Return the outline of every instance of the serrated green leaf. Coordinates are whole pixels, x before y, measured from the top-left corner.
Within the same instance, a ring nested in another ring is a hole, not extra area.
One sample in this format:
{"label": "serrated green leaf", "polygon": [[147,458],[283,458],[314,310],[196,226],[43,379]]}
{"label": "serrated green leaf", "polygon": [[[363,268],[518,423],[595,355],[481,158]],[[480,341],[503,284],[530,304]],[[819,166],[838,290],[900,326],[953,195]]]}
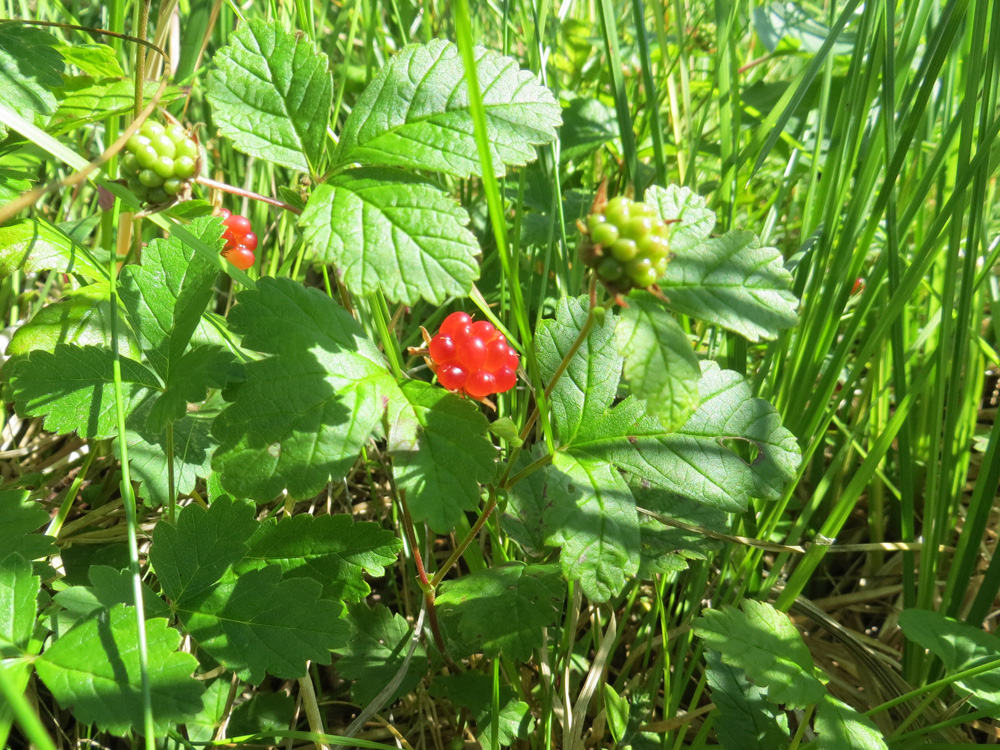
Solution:
{"label": "serrated green leaf", "polygon": [[624,358],[624,374],[631,387],[632,394],[645,403],[647,413],[658,418],[668,432],[680,428],[699,405],[698,382],[701,374],[699,364],[687,335],[675,320],[650,293],[633,291],[628,297],[628,307],[622,310],[615,332],[616,345]]}
{"label": "serrated green leaf", "polygon": [[227,737],[238,737],[253,734],[263,734],[264,736],[254,740],[255,744],[277,745],[280,741],[277,737],[266,735],[268,731],[288,731],[289,717],[295,713],[296,700],[283,692],[277,693],[258,693],[234,709],[227,727]]}
{"label": "serrated green leaf", "polygon": [[[56,135],[72,131],[85,124],[99,120],[115,114],[125,114],[133,109],[135,98],[135,81],[130,78],[105,79],[95,81],[91,76],[65,76],[63,87],[55,91],[60,104],[48,128],[51,134]],[[159,100],[161,106],[166,106],[184,94],[180,86],[167,86]],[[144,85],[144,93],[147,100],[158,93],[160,81],[147,81]]]}
{"label": "serrated green leaf", "polygon": [[347,627],[341,618],[345,610],[342,603],[320,598],[322,588],[319,583],[305,578],[282,580],[279,566],[274,565],[258,570],[250,570],[239,576],[228,574],[216,585],[196,596],[188,596],[174,608],[188,632],[212,657],[243,679],[257,685],[267,673],[290,680],[305,675],[308,661],[330,664],[330,650],[344,644],[348,634]]}
{"label": "serrated green leaf", "polygon": [[[565,445],[571,444],[583,426],[601,417],[616,394],[622,367],[622,359],[617,350],[614,333],[616,322],[615,316],[607,315],[603,322],[595,324],[552,391],[550,404],[561,441]],[[589,309],[587,297],[562,298],[557,305],[555,318],[543,321],[535,337],[539,365],[544,379],[549,382],[585,324]]]}
{"label": "serrated green leaf", "polygon": [[827,694],[816,708],[815,727],[818,738],[817,747],[821,750],[886,750],[887,746],[879,729],[864,715],[852,707]]}
{"label": "serrated green leaf", "polygon": [[6,202],[14,200],[21,194],[30,189],[34,175],[22,169],[13,169],[6,167],[0,166],[0,202]]}
{"label": "serrated green leaf", "polygon": [[158,434],[166,429],[167,424],[179,421],[187,414],[188,403],[202,402],[206,397],[209,389],[220,389],[242,377],[243,369],[233,353],[227,349],[213,345],[200,345],[186,352],[171,366],[165,390],[156,397],[149,411],[146,423],[151,433]]}
{"label": "serrated green leaf", "polygon": [[[217,729],[227,711],[229,694],[231,682],[228,678],[213,680],[207,687],[202,697],[202,709],[194,716],[185,721],[184,725],[187,737],[191,742],[210,742],[214,737]],[[172,745],[168,742],[164,742],[164,747],[170,750],[190,749],[187,744],[179,742]]]}
{"label": "serrated green leaf", "polygon": [[222,133],[232,140],[237,149],[250,156],[303,171],[316,168],[323,156],[332,97],[332,82],[327,59],[307,36],[282,27],[280,21],[252,19],[229,36],[230,45],[216,52],[213,62],[217,68],[209,74],[207,97],[213,108],[213,117]]}
{"label": "serrated green leaf", "polygon": [[5,549],[5,557],[0,560],[0,659],[17,657],[24,654],[33,631],[36,616],[37,598],[41,585],[39,577],[34,575],[30,561],[16,553],[7,554]]}
{"label": "serrated green leaf", "polygon": [[790,740],[786,715],[766,701],[766,689],[749,683],[741,670],[724,663],[716,652],[706,651],[706,660],[709,665],[706,675],[719,716],[714,725],[719,743],[727,750],[780,750],[788,747]]}
{"label": "serrated green leaf", "polygon": [[389,398],[398,391],[383,358],[357,322],[328,296],[288,279],[261,278],[256,290],[243,291],[229,317],[231,330],[243,336],[242,347],[275,356],[245,365],[246,380],[223,392],[230,405],[216,417],[212,434],[221,443],[213,458],[213,468],[222,472],[222,485],[235,494],[267,502],[286,489],[295,497],[307,497],[320,491],[331,478],[342,479],[382,418]]}
{"label": "serrated green leaf", "polygon": [[798,302],[791,290],[792,276],[783,266],[781,252],[775,248],[760,246],[755,235],[749,232],[735,230],[718,237],[685,247],[670,246],[674,254],[659,285],[668,298],[670,308],[738,333],[753,342],[775,338],[781,330],[794,326],[797,322],[796,309]]}
{"label": "serrated green leaf", "polygon": [[[59,42],[54,36],[40,29],[14,21],[0,23],[0,99],[16,113],[31,122],[41,121],[56,109],[55,97],[51,89],[62,85],[63,59],[58,50]],[[7,128],[0,123],[0,138],[6,136]]]}
{"label": "serrated green leaf", "polygon": [[[168,462],[166,453],[167,439],[165,430],[154,432],[147,427],[147,420],[153,401],[149,399],[137,407],[128,417],[126,423],[126,437],[132,479],[141,483],[139,493],[151,506],[166,505],[169,501]],[[199,477],[206,478],[211,474],[211,456],[218,443],[211,437],[212,419],[212,406],[222,400],[216,395],[196,413],[190,413],[174,423],[174,478],[175,492],[180,494],[189,493],[195,486]],[[120,456],[117,435],[112,447],[116,455]]]}
{"label": "serrated green leaf", "polygon": [[[907,609],[900,613],[899,624],[906,637],[940,658],[949,672],[962,671],[996,658],[1000,647],[1000,638],[971,625],[960,622],[933,611],[914,609]],[[1000,667],[981,674],[957,681],[961,694],[969,693],[969,702],[978,708],[994,707],[1000,704]]]}
{"label": "serrated green leaf", "polygon": [[[378,604],[371,608],[361,602],[349,607],[346,622],[350,631],[350,638],[333,650],[342,657],[337,661],[337,670],[341,676],[354,681],[351,687],[352,698],[361,705],[368,705],[403,666],[412,638],[412,628],[401,615],[392,613],[387,606]],[[428,670],[428,661],[424,647],[418,642],[403,679],[393,696],[393,700],[411,691]]]}
{"label": "serrated green leaf", "polygon": [[[126,266],[122,271],[119,293],[132,329],[138,337],[146,359],[166,383],[170,383],[174,375],[171,369],[178,364],[213,294],[213,285],[219,269],[193,248],[185,244],[177,237],[153,240],[143,249],[142,264]],[[224,244],[221,219],[209,216],[195,219],[185,229],[210,247],[221,251]]]}
{"label": "serrated green leaf", "polygon": [[39,503],[28,501],[29,493],[25,491],[15,490],[0,491],[0,547],[4,556],[16,553],[30,561],[54,554],[58,551],[54,543],[54,538],[46,535],[33,533],[50,521],[49,515]]}
{"label": "serrated green leaf", "polygon": [[78,244],[57,228],[44,220],[28,218],[0,227],[0,280],[18,269],[30,273],[46,270],[56,270],[66,273],[75,273],[92,280],[107,279],[107,271],[88,249]]}
{"label": "serrated green leaf", "polygon": [[397,486],[405,491],[411,514],[416,521],[426,521],[434,531],[445,533],[454,528],[464,511],[477,510],[480,500],[480,482],[487,482],[495,473],[496,450],[485,435],[487,428],[487,421],[472,403],[422,381],[405,380],[400,383],[400,391],[408,403],[419,426],[409,441],[396,440],[390,446]]}
{"label": "serrated green leaf", "polygon": [[476,239],[466,227],[469,219],[465,211],[441,190],[430,183],[396,170],[364,168],[338,174],[314,191],[300,219],[307,240],[316,251],[316,260],[335,264],[346,286],[354,293],[371,294],[381,287],[390,300],[410,305],[422,299],[439,304],[449,297],[466,296],[479,273],[477,260],[480,250]]}
{"label": "serrated green leaf", "polygon": [[707,239],[716,225],[716,214],[707,208],[705,198],[693,192],[690,188],[670,185],[665,187],[652,186],[644,193],[644,202],[656,208],[660,218],[667,222],[671,222],[668,226],[671,249],[675,252],[679,251],[683,252]]}
{"label": "serrated green leaf", "polygon": [[[61,706],[69,708],[82,724],[93,724],[114,734],[123,735],[130,730],[141,731],[143,727],[143,703],[139,665],[139,639],[134,608],[116,604],[110,611],[104,610],[73,628],[47,649],[35,663],[37,673]],[[146,644],[154,723],[158,735],[200,710],[203,686],[191,676],[197,666],[196,657],[176,650],[182,636],[163,619],[151,619],[146,621]]]}
{"label": "serrated green leaf", "polygon": [[[341,166],[353,163],[402,167],[444,172],[460,177],[482,174],[473,128],[463,64],[456,45],[440,40],[433,40],[427,44],[408,46],[388,62],[358,100],[343,128],[334,161]],[[560,110],[551,93],[529,71],[521,71],[516,61],[479,47],[473,50],[486,118],[489,147],[495,173],[503,176],[508,165],[523,165],[536,158],[535,146],[553,141],[561,121]]]}
{"label": "serrated green leaf", "polygon": [[280,566],[285,578],[308,577],[323,585],[323,598],[353,602],[365,598],[371,590],[364,578],[365,573],[376,578],[384,575],[385,567],[395,561],[403,544],[393,533],[372,522],[354,522],[350,515],[320,516],[300,515],[280,520],[272,519],[260,524],[249,542],[249,551],[237,567],[237,572],[276,564]]}
{"label": "serrated green leaf", "polygon": [[117,54],[113,48],[105,44],[95,43],[84,43],[66,44],[58,44],[58,51],[66,62],[80,69],[83,73],[98,79],[117,77],[121,77],[125,75],[117,58]]}
{"label": "serrated green leaf", "polygon": [[519,661],[528,661],[534,649],[543,644],[545,628],[555,625],[560,616],[565,587],[555,565],[528,565],[518,562],[510,562],[444,582],[436,599],[439,615],[442,620],[457,619],[459,631],[466,642],[477,647],[487,656],[493,658],[500,654]]}
{"label": "serrated green leaf", "polygon": [[[75,431],[84,438],[108,438],[116,433],[116,407],[114,389],[113,358],[110,350],[98,347],[58,344],[53,353],[37,350],[14,364],[11,382],[15,402],[22,413],[31,416],[45,416],[45,428],[60,435]],[[120,359],[123,396],[126,412],[130,411],[152,391],[161,388],[157,376],[139,363],[124,357]]]}
{"label": "serrated green leaf", "polygon": [[559,131],[561,147],[560,152],[560,160],[564,163],[571,161],[579,161],[588,157],[602,145],[619,137],[617,118],[614,109],[595,98],[578,97],[573,99],[563,111],[563,124]]}
{"label": "serrated green leaf", "polygon": [[720,653],[725,663],[744,670],[751,681],[768,690],[768,699],[775,703],[785,704],[790,708],[802,708],[820,702],[827,695],[824,686],[814,675],[813,659],[799,633],[786,614],[775,609],[767,603],[747,599],[742,603],[743,611],[728,606],[720,610],[706,610],[694,623],[694,632],[704,639],[708,648]]}
{"label": "serrated green leaf", "polygon": [[[134,605],[134,596],[133,581],[131,573],[104,565],[92,565],[88,572],[91,586],[72,586],[54,595],[54,599],[58,604],[75,613],[85,616],[91,615],[101,609],[109,609],[117,604]],[[142,583],[144,615],[147,619],[157,617],[170,617],[169,609],[162,599],[154,593],[146,583]]]}
{"label": "serrated green leaf", "polygon": [[236,500],[223,496],[214,500],[206,511],[197,505],[188,505],[178,513],[176,526],[160,522],[153,531],[153,543],[149,557],[165,595],[176,603],[189,602],[213,587],[231,566],[238,562],[246,555],[249,540],[259,525],[254,516],[254,505],[248,501]]}
{"label": "serrated green leaf", "polygon": [[[667,432],[658,421],[647,416],[637,399],[627,399],[583,431],[572,449],[603,458],[628,472],[637,480],[644,480],[679,497],[684,497],[731,512],[743,511],[753,498],[777,500],[786,484],[794,478],[801,454],[794,436],[781,425],[780,417],[772,406],[762,399],[753,398],[750,387],[738,373],[719,369],[715,363],[703,363],[698,389],[702,403],[685,425],[676,432]],[[758,454],[750,461],[725,445],[727,440],[753,448]]]}
{"label": "serrated green leaf", "polygon": [[[491,676],[475,671],[467,671],[436,678],[432,684],[429,693],[445,697],[457,706],[469,709],[476,718],[477,737],[484,750],[500,750],[492,744],[493,680]],[[497,727],[498,746],[504,747],[513,745],[519,738],[527,738],[535,722],[527,704],[519,700],[514,690],[502,683],[499,687],[499,700],[500,708]]]}

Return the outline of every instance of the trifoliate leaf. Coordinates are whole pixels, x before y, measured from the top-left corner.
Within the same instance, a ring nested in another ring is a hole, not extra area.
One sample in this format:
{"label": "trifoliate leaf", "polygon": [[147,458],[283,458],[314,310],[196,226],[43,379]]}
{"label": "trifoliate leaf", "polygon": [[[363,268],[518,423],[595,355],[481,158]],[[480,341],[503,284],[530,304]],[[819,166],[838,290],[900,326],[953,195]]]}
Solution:
{"label": "trifoliate leaf", "polygon": [[456,706],[469,709],[476,718],[477,738],[484,750],[495,750],[512,745],[520,738],[527,738],[533,727],[534,720],[526,703],[517,699],[516,691],[504,684],[499,685],[499,713],[497,727],[497,737],[500,748],[492,744],[493,680],[491,676],[475,671],[465,671],[460,673],[436,678],[429,691],[432,695],[445,697]]}
{"label": "trifoliate leaf", "polygon": [[383,357],[349,313],[316,289],[307,289],[293,280],[262,278],[256,289],[242,292],[229,317],[231,330],[243,336],[242,347],[275,356],[245,365],[245,381],[227,388],[224,394],[230,405],[216,417],[212,434],[221,443],[213,458],[213,468],[222,472],[222,485],[237,495],[266,503],[285,489],[295,497],[307,497],[320,491],[331,478],[342,479],[381,419],[390,396],[397,393],[395,382],[388,372]]}
{"label": "trifoliate leaf", "polygon": [[237,149],[250,156],[302,171],[315,170],[322,159],[332,98],[332,81],[327,58],[307,36],[285,28],[276,20],[253,19],[241,25],[229,38],[230,44],[216,52],[214,59],[215,69],[209,76],[207,96],[213,108],[213,117],[222,133],[232,140]]}
{"label": "trifoliate leaf", "polygon": [[781,252],[773,247],[761,247],[754,234],[743,231],[731,231],[723,235],[685,248],[670,246],[674,255],[659,285],[669,300],[668,306],[672,309],[741,334],[751,341],[775,338],[781,330],[794,326],[797,321],[796,309],[798,302],[791,290],[792,276],[783,266]]}
{"label": "trifoliate leaf", "polygon": [[[172,371],[178,364],[213,294],[213,286],[219,268],[176,237],[153,240],[143,250],[142,265],[128,265],[121,273],[120,295],[131,325],[138,337],[146,358],[163,380],[169,383],[174,375]],[[221,250],[224,244],[222,237],[223,226],[219,218],[210,216],[196,219],[185,228],[212,248]]]}
{"label": "trifoliate leaf", "polygon": [[419,426],[410,441],[396,440],[390,444],[396,481],[399,488],[404,491],[414,520],[427,522],[433,530],[443,534],[453,529],[464,511],[476,511],[480,501],[480,482],[487,482],[495,473],[496,451],[486,436],[487,421],[472,403],[421,381],[405,380],[400,383],[400,390],[407,401]]}
{"label": "trifoliate leaf", "polygon": [[[60,435],[75,431],[83,438],[105,438],[113,436],[117,429],[112,351],[101,347],[59,344],[53,352],[35,351],[14,364],[11,382],[15,402],[21,412],[29,416],[45,416],[45,428]],[[122,357],[120,361],[123,399],[126,413],[131,411],[154,390],[159,390],[161,386],[156,375],[138,362]]]}
{"label": "trifoliate leaf", "polygon": [[[339,167],[352,163],[403,167],[444,172],[460,177],[482,174],[474,133],[463,63],[456,45],[437,39],[428,44],[408,46],[388,62],[358,100],[344,126],[334,160]],[[539,84],[533,73],[520,70],[517,61],[478,47],[474,51],[476,69],[485,109],[489,148],[495,174],[504,175],[507,165],[523,165],[536,158],[535,146],[553,141],[560,123],[560,109],[550,91]]]}
{"label": "trifoliate leaf", "polygon": [[262,569],[248,571],[238,576],[227,574],[221,582],[199,596],[185,598],[175,609],[187,631],[211,656],[242,679],[258,685],[267,672],[279,678],[291,679],[305,676],[308,661],[330,664],[330,649],[343,645],[348,635],[347,628],[341,618],[345,608],[341,603],[319,598],[322,590],[320,583],[304,578],[282,580],[280,567],[273,565]]}
{"label": "trifoliate leaf", "polygon": [[709,666],[706,675],[708,683],[712,690],[711,696],[719,714],[714,726],[719,743],[728,750],[772,750],[789,746],[788,722],[783,712],[767,702],[765,689],[748,682],[742,670],[724,663],[716,652],[706,651],[705,656]]}
{"label": "trifoliate leaf", "polygon": [[[562,444],[571,444],[583,426],[601,417],[616,394],[622,367],[622,359],[617,350],[614,336],[616,317],[608,314],[602,323],[595,323],[553,390],[549,401]],[[539,366],[545,381],[550,380],[585,324],[588,313],[587,297],[561,299],[557,305],[555,319],[543,321],[536,336]]]}
{"label": "trifoliate leaf", "polygon": [[29,561],[55,554],[57,550],[53,537],[42,534],[32,533],[50,521],[48,512],[38,503],[28,501],[29,493],[25,491],[7,490],[0,492],[0,549],[5,556],[17,553]]}
{"label": "trifoliate leaf", "polygon": [[[362,705],[368,705],[396,675],[403,665],[410,648],[413,634],[412,628],[401,615],[392,613],[387,606],[379,604],[371,608],[362,602],[349,606],[346,622],[350,631],[350,637],[333,651],[342,657],[336,663],[337,672],[343,677],[354,681],[351,687],[352,699]],[[418,642],[406,670],[406,674],[393,696],[393,700],[411,691],[428,670],[428,661],[424,647]]]}
{"label": "trifoliate leaf", "polygon": [[[996,658],[1000,641],[997,636],[965,623],[960,622],[936,612],[916,609],[908,609],[899,614],[899,624],[905,636],[941,659],[949,672],[960,672]],[[969,695],[968,701],[979,709],[1000,705],[1000,667],[981,674],[959,680],[957,684],[960,695]]]}
{"label": "trifoliate leaf", "polygon": [[0,659],[22,656],[28,645],[35,624],[37,596],[40,590],[40,578],[34,575],[30,561],[15,552],[0,559]]}
{"label": "trifoliate leaf", "polygon": [[720,610],[707,610],[694,623],[694,632],[704,639],[708,648],[720,653],[725,663],[744,670],[747,676],[754,684],[767,688],[769,701],[785,704],[790,708],[802,708],[820,702],[827,695],[824,686],[814,675],[815,670],[811,655],[800,635],[785,613],[778,611],[768,604],[748,599],[742,603],[743,611],[728,606]]}
{"label": "trifoliate leaf", "polygon": [[818,738],[817,747],[821,750],[886,750],[887,746],[881,732],[869,718],[849,705],[827,694],[816,708],[815,727]]}
{"label": "trifoliate leaf", "polygon": [[[102,609],[109,609],[116,604],[135,605],[132,575],[128,571],[116,569],[106,565],[92,565],[88,572],[92,586],[71,586],[55,594],[54,599],[57,603],[75,614],[86,617]],[[170,611],[165,603],[146,583],[142,583],[144,616],[148,619],[155,617],[170,617]]]}
{"label": "trifoliate leaf", "polygon": [[628,299],[628,307],[622,310],[615,332],[615,338],[618,349],[624,357],[624,375],[630,385],[632,394],[644,402],[648,414],[657,417],[669,432],[682,426],[698,405],[698,381],[701,375],[699,365],[688,337],[676,321],[650,293],[633,290]]}
{"label": "trifoliate leaf", "polygon": [[560,616],[566,588],[555,565],[528,565],[518,562],[511,562],[489,568],[443,583],[435,602],[442,622],[457,618],[459,631],[464,641],[479,648],[486,656],[493,658],[502,653],[506,657],[522,661],[529,660],[534,649],[543,644],[545,628],[555,625]]}
{"label": "trifoliate leaf", "polygon": [[[58,50],[59,42],[54,36],[40,29],[15,21],[0,23],[0,101],[30,122],[40,124],[56,109],[56,101],[52,89],[62,86],[63,59]],[[7,128],[0,123],[0,139],[6,136]]]}
{"label": "trifoliate leaf", "polygon": [[401,541],[391,532],[372,522],[354,522],[349,514],[331,516],[300,515],[280,520],[272,519],[260,524],[250,541],[247,554],[237,567],[238,572],[278,563],[285,578],[308,577],[323,585],[323,598],[353,602],[365,598],[371,590],[364,578],[365,574],[377,577],[384,575],[385,567],[394,563],[402,546]]}
{"label": "trifoliate leaf", "polygon": [[[40,219],[28,218],[0,227],[0,280],[17,270],[23,270],[30,273],[46,270],[56,270],[61,272],[78,274],[90,280],[107,279],[107,271],[88,249],[74,241],[56,227]],[[0,24],[1,30],[8,24]]]}
{"label": "trifoliate leaf", "polygon": [[[102,610],[57,639],[35,663],[37,673],[60,705],[69,709],[82,724],[93,724],[114,734],[123,735],[130,730],[143,731],[143,703],[139,662],[139,639],[134,608],[119,604],[109,610]],[[176,651],[182,635],[168,626],[166,618],[146,620],[146,641],[154,723],[158,736],[201,709],[202,684],[190,677],[198,665],[196,658],[190,654]]]}
{"label": "trifoliate leaf", "polygon": [[212,588],[232,565],[240,561],[248,550],[248,541],[259,526],[254,516],[254,505],[248,501],[236,500],[223,496],[214,500],[206,511],[194,503],[182,509],[178,515],[176,526],[166,523],[158,523],[153,532],[153,544],[149,557],[165,595],[176,603],[189,602]]}
{"label": "trifoliate leaf", "polygon": [[368,295],[382,287],[389,300],[411,305],[422,299],[438,304],[450,297],[465,296],[479,273],[477,260],[480,250],[474,235],[466,228],[469,218],[465,211],[442,191],[430,183],[398,171],[385,169],[357,169],[338,174],[314,191],[300,219],[307,241],[315,248],[317,261],[335,264],[346,286],[354,293]]}
{"label": "trifoliate leaf", "polygon": [[188,404],[202,402],[206,397],[209,389],[221,389],[231,382],[241,379],[243,369],[232,352],[222,347],[211,345],[200,345],[186,352],[171,366],[165,390],[156,397],[149,411],[146,423],[150,431],[155,434],[165,431],[167,424],[181,420],[187,413]]}
{"label": "trifoliate leaf", "polygon": [[[702,403],[684,426],[676,432],[667,432],[658,421],[647,416],[640,402],[633,398],[627,399],[583,431],[573,446],[574,450],[603,458],[630,473],[636,481],[648,482],[679,497],[684,497],[731,512],[743,511],[753,498],[777,500],[786,483],[793,479],[800,460],[800,452],[794,436],[780,424],[780,417],[772,406],[762,399],[753,398],[750,387],[738,373],[719,369],[715,363],[703,363],[698,388]],[[724,440],[756,450],[756,456],[749,460],[725,445]]]}
{"label": "trifoliate leaf", "polygon": [[655,186],[648,188],[644,195],[644,201],[657,209],[660,218],[667,222],[672,222],[668,226],[671,251],[682,252],[701,243],[709,237],[716,224],[716,214],[706,207],[706,199],[688,188],[675,185],[669,185],[665,187]]}

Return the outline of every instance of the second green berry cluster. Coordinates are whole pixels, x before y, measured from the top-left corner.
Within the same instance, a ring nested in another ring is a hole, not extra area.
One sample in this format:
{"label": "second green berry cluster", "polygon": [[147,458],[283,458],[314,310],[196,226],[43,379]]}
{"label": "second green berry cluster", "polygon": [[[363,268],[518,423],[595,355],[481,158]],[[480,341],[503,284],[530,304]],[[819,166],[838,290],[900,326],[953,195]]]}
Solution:
{"label": "second green berry cluster", "polygon": [[669,255],[667,224],[659,218],[655,209],[647,204],[619,196],[609,200],[603,210],[589,215],[586,229],[590,239],[581,246],[581,254],[585,263],[596,270],[597,275],[610,289],[625,294],[633,287],[644,288],[652,286],[665,273]]}
{"label": "second green berry cluster", "polygon": [[128,186],[141,200],[151,204],[162,204],[170,201],[187,187],[197,171],[199,153],[197,144],[183,127],[177,124],[164,125],[148,119],[127,142],[125,155],[122,161],[122,175],[126,178]]}

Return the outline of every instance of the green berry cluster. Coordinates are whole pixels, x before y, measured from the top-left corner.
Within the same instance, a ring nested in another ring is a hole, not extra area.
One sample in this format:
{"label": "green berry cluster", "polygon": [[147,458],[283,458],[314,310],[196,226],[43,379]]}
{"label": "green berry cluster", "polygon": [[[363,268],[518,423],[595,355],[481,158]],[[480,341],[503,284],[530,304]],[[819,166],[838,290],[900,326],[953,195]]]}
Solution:
{"label": "green berry cluster", "polygon": [[129,188],[142,200],[151,204],[167,203],[188,186],[190,179],[196,174],[199,154],[197,144],[183,127],[177,124],[164,125],[147,119],[138,132],[128,140],[121,167]]}
{"label": "green berry cluster", "polygon": [[581,246],[581,256],[586,264],[595,269],[600,279],[616,292],[625,293],[633,287],[644,288],[652,286],[665,272],[669,256],[667,225],[658,217],[655,209],[647,204],[622,197],[616,197],[607,202],[603,210],[588,216],[586,229],[590,239]]}

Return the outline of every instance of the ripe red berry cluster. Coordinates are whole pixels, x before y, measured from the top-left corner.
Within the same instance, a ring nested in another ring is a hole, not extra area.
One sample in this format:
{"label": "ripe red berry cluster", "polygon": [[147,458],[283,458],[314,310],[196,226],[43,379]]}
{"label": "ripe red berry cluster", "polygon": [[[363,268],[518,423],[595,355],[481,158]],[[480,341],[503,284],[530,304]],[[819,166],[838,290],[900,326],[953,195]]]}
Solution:
{"label": "ripe red berry cluster", "polygon": [[494,393],[503,393],[513,388],[516,383],[516,371],[519,364],[519,357],[503,335],[488,321],[475,321],[465,312],[456,312],[449,315],[442,323],[438,333],[430,341],[428,347],[432,365],[442,386],[451,391],[464,394],[474,399],[481,400]]}
{"label": "ripe red berry cluster", "polygon": [[254,250],[258,247],[258,240],[256,234],[251,231],[250,221],[242,215],[234,214],[224,208],[219,210],[218,214],[223,219],[223,223],[226,228],[222,236],[226,241],[226,245],[220,254],[239,269],[246,270],[254,264],[255,260]]}
{"label": "ripe red berry cluster", "polygon": [[645,288],[653,285],[665,272],[669,256],[667,224],[657,217],[657,211],[649,205],[622,197],[616,197],[608,201],[603,211],[588,215],[586,231],[590,238],[581,245],[581,257],[586,264],[595,269],[598,277],[616,292],[625,293],[634,287]]}
{"label": "ripe red berry cluster", "polygon": [[165,126],[153,120],[146,120],[138,132],[128,139],[121,167],[129,188],[142,200],[152,204],[167,203],[188,186],[197,169],[199,152],[197,144],[183,127],[177,124]]}

